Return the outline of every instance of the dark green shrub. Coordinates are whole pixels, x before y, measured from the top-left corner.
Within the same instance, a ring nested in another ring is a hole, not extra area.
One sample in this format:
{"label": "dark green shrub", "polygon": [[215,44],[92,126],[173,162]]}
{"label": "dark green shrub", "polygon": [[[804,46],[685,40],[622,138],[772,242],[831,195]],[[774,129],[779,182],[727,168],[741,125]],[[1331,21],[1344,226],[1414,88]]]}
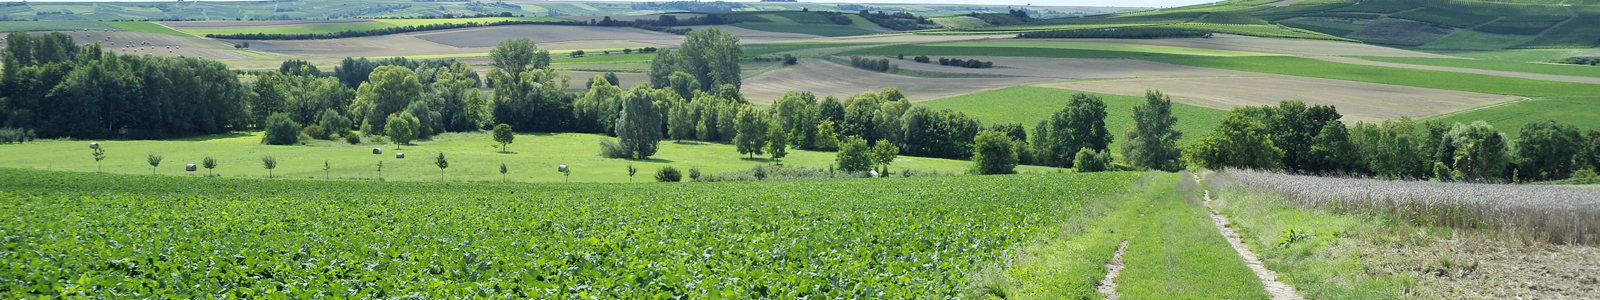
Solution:
{"label": "dark green shrub", "polygon": [[655,176],[656,180],[660,182],[680,182],[682,179],[682,173],[678,170],[671,166],[665,166],[658,171]]}
{"label": "dark green shrub", "polygon": [[281,113],[277,113],[269,116],[266,123],[266,132],[262,142],[271,145],[291,145],[299,142],[299,138],[302,128],[300,124],[292,120],[287,114]]}

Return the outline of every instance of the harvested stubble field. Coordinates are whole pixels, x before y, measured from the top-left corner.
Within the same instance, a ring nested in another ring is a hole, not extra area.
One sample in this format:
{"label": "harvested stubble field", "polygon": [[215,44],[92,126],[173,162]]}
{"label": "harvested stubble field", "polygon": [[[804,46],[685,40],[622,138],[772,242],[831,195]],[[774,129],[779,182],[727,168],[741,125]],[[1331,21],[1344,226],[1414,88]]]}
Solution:
{"label": "harvested stubble field", "polygon": [[[103,50],[107,50],[127,55],[140,55],[200,57],[208,59],[243,59],[251,57],[234,52],[232,44],[216,40],[133,31],[80,31],[76,32],[60,32],[72,37],[74,41],[85,43],[100,43]],[[173,47],[169,52],[168,46]]]}
{"label": "harvested stubble field", "polygon": [[[1232,174],[1208,176],[1217,198],[1212,205],[1233,220],[1233,227],[1244,237],[1245,243],[1285,280],[1310,299],[1569,299],[1592,298],[1600,289],[1600,248],[1583,245],[1555,245],[1496,230],[1464,229],[1434,226],[1424,220],[1409,219],[1385,212],[1311,208],[1274,190],[1258,188],[1231,178]],[[1289,229],[1307,235],[1303,240],[1285,243]],[[1497,201],[1519,202],[1521,197]],[[1267,185],[1294,184],[1284,181]]]}
{"label": "harvested stubble field", "polygon": [[503,26],[457,29],[414,34],[417,38],[455,47],[492,47],[505,40],[524,38],[539,44],[555,42],[604,40],[614,40],[635,41],[670,46],[674,46],[682,42],[683,37],[674,35],[626,27],[571,26],[565,25],[511,25]]}
{"label": "harvested stubble field", "polygon": [[1292,203],[1312,208],[1357,212],[1392,213],[1422,224],[1462,228],[1501,230],[1527,242],[1587,245],[1600,245],[1600,191],[1544,186],[1396,181],[1288,175],[1254,171],[1230,170],[1223,173],[1225,182],[1236,182],[1258,191],[1278,194]]}
{"label": "harvested stubble field", "polygon": [[842,98],[870,90],[879,90],[886,87],[898,87],[911,101],[925,101],[1020,85],[1044,82],[1052,80],[1048,78],[1013,77],[1009,78],[922,78],[868,71],[819,59],[802,60],[798,65],[783,68],[745,79],[741,92],[752,102],[771,103],[790,91],[809,91],[819,96],[832,95]]}

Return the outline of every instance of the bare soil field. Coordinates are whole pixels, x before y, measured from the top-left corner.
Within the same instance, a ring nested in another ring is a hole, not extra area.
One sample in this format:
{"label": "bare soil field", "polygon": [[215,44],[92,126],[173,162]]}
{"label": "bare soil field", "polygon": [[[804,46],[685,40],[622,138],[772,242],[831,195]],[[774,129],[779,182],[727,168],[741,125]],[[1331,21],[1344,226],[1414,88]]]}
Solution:
{"label": "bare soil field", "polygon": [[819,96],[833,95],[842,98],[870,90],[877,90],[887,87],[897,87],[915,102],[937,99],[1020,85],[1044,82],[1052,80],[1048,78],[1015,77],[1011,78],[922,78],[867,71],[818,59],[802,61],[797,65],[764,73],[744,80],[742,91],[751,102],[762,103],[771,103],[789,91],[809,91]]}
{"label": "bare soil field", "polygon": [[252,49],[300,55],[350,57],[405,56],[474,53],[484,53],[489,51],[489,47],[473,48],[454,47],[425,40],[412,36],[402,34],[340,39],[320,40],[270,40],[250,41]]}
{"label": "bare soil field", "polygon": [[374,24],[381,23],[375,21],[364,19],[339,19],[337,20],[302,20],[280,21],[182,21],[156,22],[159,24],[176,29],[220,29],[243,28],[259,28],[325,25],[362,24],[370,23]]}
{"label": "bare soil field", "polygon": [[505,40],[521,38],[527,38],[536,43],[541,43],[599,40],[623,40],[660,45],[673,46],[680,44],[683,38],[679,36],[624,27],[569,26],[563,25],[511,25],[438,31],[414,34],[416,38],[456,47],[492,47]]}
{"label": "bare soil field", "polygon": [[1196,38],[1172,39],[1073,39],[1061,41],[1084,42],[1095,42],[1150,45],[1251,52],[1305,56],[1368,56],[1452,58],[1450,56],[1371,45],[1345,42],[1283,39],[1275,39],[1219,34],[1210,39]]}
{"label": "bare soil field", "polygon": [[1405,116],[1431,116],[1514,100],[1518,97],[1326,79],[1263,74],[1259,76],[1227,76],[1172,78],[1148,78],[1089,80],[1051,83],[1040,86],[1073,90],[1142,97],[1147,89],[1158,89],[1172,97],[1175,102],[1224,110],[1242,106],[1276,105],[1283,100],[1302,100],[1308,104],[1336,106],[1344,116],[1343,121],[1377,121]]}
{"label": "bare soil field", "polygon": [[1213,76],[1262,76],[1255,73],[1178,65],[1140,60],[1120,59],[1035,58],[1013,57],[963,57],[961,58],[993,62],[994,68],[977,69],[939,65],[935,63],[917,63],[910,60],[890,60],[902,69],[947,73],[959,73],[1051,78],[1071,80],[1087,79],[1184,77]]}
{"label": "bare soil field", "polygon": [[133,55],[140,55],[200,57],[208,59],[241,59],[250,57],[233,51],[233,45],[226,42],[192,37],[181,37],[168,35],[131,31],[79,31],[75,32],[59,32],[71,36],[75,42],[82,44],[99,42],[103,50],[109,50],[120,54]]}

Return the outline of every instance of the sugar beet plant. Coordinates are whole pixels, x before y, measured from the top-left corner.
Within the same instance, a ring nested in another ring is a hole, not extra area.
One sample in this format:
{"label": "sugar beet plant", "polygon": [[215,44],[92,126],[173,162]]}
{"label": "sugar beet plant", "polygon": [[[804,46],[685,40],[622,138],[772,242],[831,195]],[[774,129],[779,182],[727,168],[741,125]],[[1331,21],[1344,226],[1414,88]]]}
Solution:
{"label": "sugar beet plant", "polygon": [[893,185],[876,180],[838,180],[639,185],[621,189],[617,184],[468,185],[422,182],[302,181],[289,184],[277,180],[242,178],[213,179],[118,175],[81,177],[65,172],[0,169],[0,226],[0,298],[91,297],[114,295],[136,298],[341,298],[702,299],[949,299],[959,297],[972,270],[1002,262],[1021,243],[1060,225],[1059,217],[1082,199],[1119,191],[1140,174],[1113,173],[894,179]]}
{"label": "sugar beet plant", "polygon": [[1559,244],[1600,244],[1600,191],[1544,186],[1395,181],[1302,176],[1253,171],[1227,170],[1215,180],[1222,184],[1238,183],[1257,191],[1278,194],[1296,204],[1309,207],[1346,211],[1392,213],[1423,224],[1455,227],[1496,229],[1515,234],[1529,240],[1541,240]]}

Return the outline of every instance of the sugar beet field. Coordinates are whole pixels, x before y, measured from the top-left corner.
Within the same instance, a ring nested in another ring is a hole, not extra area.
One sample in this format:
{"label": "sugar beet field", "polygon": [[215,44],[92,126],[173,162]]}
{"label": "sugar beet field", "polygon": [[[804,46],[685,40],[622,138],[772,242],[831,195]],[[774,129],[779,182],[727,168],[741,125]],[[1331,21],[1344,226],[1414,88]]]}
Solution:
{"label": "sugar beet field", "polygon": [[625,190],[614,184],[464,184],[415,182],[313,181],[138,176],[0,169],[0,257],[0,296],[6,298],[61,296],[156,298],[327,298],[603,298],[607,299],[736,298],[856,298],[945,299],[958,297],[969,272],[1005,260],[1009,249],[1060,224],[1059,215],[1083,203],[1082,199],[1121,192],[1139,173],[1116,173],[856,180],[631,185]]}

